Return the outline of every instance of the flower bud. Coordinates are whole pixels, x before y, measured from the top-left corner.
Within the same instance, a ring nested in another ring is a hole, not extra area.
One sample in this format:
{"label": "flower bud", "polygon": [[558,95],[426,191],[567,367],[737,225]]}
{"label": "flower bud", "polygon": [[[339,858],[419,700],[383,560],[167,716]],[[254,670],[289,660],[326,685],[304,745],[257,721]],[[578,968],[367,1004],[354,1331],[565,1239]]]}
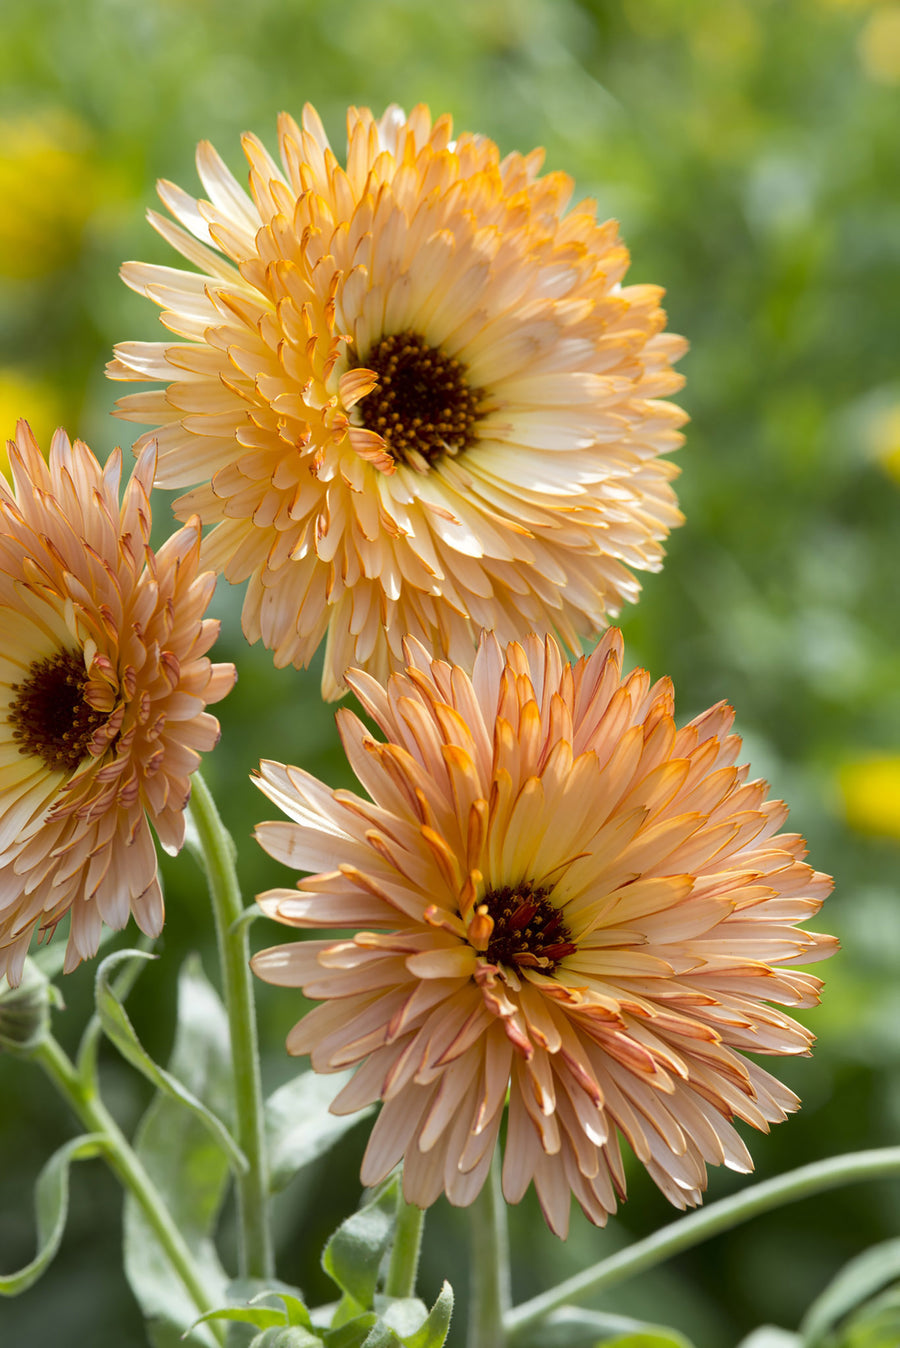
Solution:
{"label": "flower bud", "polygon": [[59,1004],[59,995],[35,962],[26,958],[22,981],[15,987],[0,985],[0,1052],[6,1051],[25,1056],[33,1051],[49,1032],[51,1006]]}

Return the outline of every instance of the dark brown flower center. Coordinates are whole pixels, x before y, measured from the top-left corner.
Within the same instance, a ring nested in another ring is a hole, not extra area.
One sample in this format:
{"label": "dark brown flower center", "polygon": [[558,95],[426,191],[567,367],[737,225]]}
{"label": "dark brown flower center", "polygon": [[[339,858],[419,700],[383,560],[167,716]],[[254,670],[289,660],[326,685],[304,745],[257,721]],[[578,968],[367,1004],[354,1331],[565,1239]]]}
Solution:
{"label": "dark brown flower center", "polygon": [[486,892],[479,909],[485,909],[494,925],[485,955],[490,963],[539,968],[546,972],[552,971],[564,956],[574,953],[577,947],[572,943],[561,913],[549,900],[549,890],[526,882],[515,887],[507,886]]}
{"label": "dark brown flower center", "polygon": [[362,425],[383,437],[387,450],[395,461],[422,467],[431,466],[446,454],[456,455],[473,443],[483,390],[470,387],[466,378],[466,367],[437,348],[431,347],[413,330],[384,337],[359,363],[378,374],[378,385],[359,404]]}
{"label": "dark brown flower center", "polygon": [[18,743],[19,753],[37,756],[53,771],[72,772],[87,755],[87,747],[95,729],[107,719],[84,700],[86,677],[83,657],[79,652],[66,650],[32,663],[23,682],[13,686],[14,697],[10,705],[8,718],[13,727],[12,736]]}

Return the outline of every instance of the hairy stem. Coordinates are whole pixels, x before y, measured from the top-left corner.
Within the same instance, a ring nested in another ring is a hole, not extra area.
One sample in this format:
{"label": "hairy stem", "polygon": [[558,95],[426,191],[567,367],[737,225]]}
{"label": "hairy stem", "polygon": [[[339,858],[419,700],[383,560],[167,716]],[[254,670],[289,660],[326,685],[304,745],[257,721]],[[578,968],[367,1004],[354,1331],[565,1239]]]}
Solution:
{"label": "hairy stem", "polygon": [[415,1289],[425,1212],[415,1205],[405,1203],[402,1199],[385,1285],[385,1295],[396,1297],[413,1297]]}
{"label": "hairy stem", "polygon": [[237,1141],[248,1160],[248,1171],[237,1180],[239,1217],[241,1234],[240,1256],[241,1272],[246,1276],[265,1278],[273,1276],[274,1264],[268,1202],[268,1173],[265,1143],[263,1106],[252,977],[249,965],[249,945],[246,925],[237,922],[242,912],[242,901],[234,863],[235,847],[221,820],[212,797],[199,772],[193,774],[190,810],[209,887],[216,927],[224,996],[229,1021]]}
{"label": "hairy stem", "polygon": [[501,1192],[499,1157],[495,1151],[488,1179],[471,1209],[471,1228],[470,1262],[471,1274],[469,1322],[467,1348],[502,1348],[505,1343],[504,1320],[510,1305],[509,1253],[505,1202]]}
{"label": "hairy stem", "polygon": [[[216,1301],[209,1294],[189,1248],[146,1169],[97,1093],[84,1085],[73,1064],[55,1039],[48,1034],[34,1051],[33,1055],[82,1123],[91,1132],[104,1137],[104,1155],[110,1167],[138,1204],[172,1266],[194,1303],[198,1317],[215,1307]],[[225,1332],[222,1326],[212,1322],[210,1329],[220,1343],[225,1343]]]}
{"label": "hairy stem", "polygon": [[598,1263],[512,1310],[505,1319],[513,1342],[517,1333],[533,1325],[553,1309],[608,1288],[753,1217],[791,1203],[856,1181],[900,1176],[900,1147],[889,1147],[838,1156],[804,1166],[781,1176],[762,1182],[669,1224],[659,1231]]}

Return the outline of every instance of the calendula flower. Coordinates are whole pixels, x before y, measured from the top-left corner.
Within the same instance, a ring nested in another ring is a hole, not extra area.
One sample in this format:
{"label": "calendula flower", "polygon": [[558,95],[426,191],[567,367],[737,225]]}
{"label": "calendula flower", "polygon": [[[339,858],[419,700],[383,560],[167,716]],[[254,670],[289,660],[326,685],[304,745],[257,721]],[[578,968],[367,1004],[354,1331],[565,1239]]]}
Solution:
{"label": "calendula flower", "polygon": [[293,890],[270,890],[258,902],[277,921],[300,928],[358,929],[346,938],[295,941],[257,954],[253,967],[261,977],[322,1000],[289,1034],[288,1047],[322,1073],[357,1068],[332,1105],[341,1114],[383,1101],[361,1166],[363,1183],[376,1184],[402,1159],[405,1197],[427,1207],[443,1190],[454,1205],[470,1204],[484,1182],[509,1096],[502,1186],[508,1202],[518,1202],[533,1181],[549,1226],[565,1236],[572,1192],[591,1221],[602,1224],[626,1190],[619,1141],[623,1136],[667,1198],[680,1208],[700,1202],[708,1164],[753,1168],[733,1118],[764,1130],[798,1105],[796,1096],[745,1054],[805,1054],[813,1036],[778,1008],[815,1004],[820,981],[792,966],[828,956],[835,942],[795,925],[817,911],[832,882],[805,864],[803,839],[780,831],[788,810],[734,762],[741,748],[725,703],[676,730],[670,681],[652,683],[643,669],[621,677],[621,635],[611,629],[591,656],[569,666],[552,638],[502,647],[491,634],[482,638],[472,676],[408,643],[409,668],[382,687],[367,673],[350,671],[347,680],[386,739],[379,742],[348,709],[338,715],[349,762],[371,799],[327,788],[299,768],[263,763],[258,785],[293,821],[263,823],[256,836],[272,857],[316,874]]}
{"label": "calendula flower", "polygon": [[168,387],[120,399],[120,416],[157,428],[160,486],[196,486],[175,505],[213,527],[203,556],[233,583],[250,578],[242,615],[246,637],[272,648],[276,665],[306,665],[327,632],[323,692],[337,697],[348,665],[362,665],[382,679],[401,661],[404,634],[468,664],[479,628],[491,628],[504,640],[554,628],[573,649],[641,588],[631,570],[659,570],[664,537],[681,519],[670,483],[677,470],[663,455],[678,446],[683,413],[664,399],[683,383],[670,366],[685,350],[684,339],[665,333],[658,286],[620,284],[630,262],[614,222],[598,224],[589,200],[566,211],[574,185],[562,172],[539,176],[542,151],[502,158],[493,141],[466,133],[453,140],[451,120],[417,106],[409,118],[393,106],[377,121],[367,109],[350,109],[346,169],[339,165],[313,108],[306,106],[301,127],[286,115],[280,120],[280,167],[253,135],[242,142],[250,166],[249,197],[206,142],[197,151],[198,172],[210,200],[196,200],[169,182],[160,183],[160,196],[178,224],[151,212],[150,222],[198,271],[129,263],[122,270],[127,284],[159,305],[173,342],[121,344],[108,371],[116,379],[162,381]]}
{"label": "calendula flower", "polygon": [[16,443],[9,444],[12,483],[0,476],[0,621],[4,637],[0,664],[0,974],[18,984],[33,931],[50,932],[70,913],[66,971],[96,952],[102,923],[121,929],[132,913],[142,931],[155,936],[163,924],[163,907],[151,823],[164,849],[175,853],[183,844],[190,775],[219,737],[218,721],[203,708],[223,697],[235,682],[232,664],[211,664],[206,655],[220,629],[217,621],[203,617],[216,583],[213,572],[198,574],[200,526],[196,520],[172,535],[155,554],[149,545],[155,451],[144,449],[119,504],[121,456],[117,450],[103,468],[85,444],[57,431],[46,463],[26,423],[20,421]]}

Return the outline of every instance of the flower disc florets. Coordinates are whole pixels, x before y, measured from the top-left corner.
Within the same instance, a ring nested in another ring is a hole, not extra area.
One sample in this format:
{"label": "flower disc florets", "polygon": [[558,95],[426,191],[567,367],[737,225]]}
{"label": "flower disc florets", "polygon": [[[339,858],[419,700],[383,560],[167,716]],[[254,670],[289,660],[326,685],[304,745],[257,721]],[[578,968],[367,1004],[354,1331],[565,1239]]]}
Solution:
{"label": "flower disc florets", "polygon": [[342,1114],[382,1100],[363,1163],[363,1182],[376,1184],[402,1159],[407,1200],[427,1207],[443,1190],[454,1204],[470,1204],[484,1182],[509,1097],[502,1186],[515,1203],[533,1180],[550,1227],[565,1234],[572,1192],[591,1220],[602,1223],[626,1188],[619,1142],[623,1136],[667,1197],[680,1208],[700,1201],[708,1163],[752,1168],[733,1118],[765,1130],[797,1105],[796,1097],[746,1054],[806,1054],[812,1035],[778,1008],[814,1005],[820,982],[792,966],[829,955],[835,942],[796,925],[817,911],[832,882],[806,865],[803,839],[780,831],[788,810],[734,762],[741,747],[723,703],[676,730],[672,686],[637,670],[623,678],[621,637],[611,630],[592,655],[569,667],[552,638],[502,645],[484,635],[471,675],[408,643],[409,668],[382,686],[366,673],[350,672],[347,680],[385,738],[379,742],[349,710],[338,714],[348,760],[370,798],[328,789],[298,768],[264,762],[258,784],[291,820],[259,825],[257,836],[268,853],[298,869],[321,872],[258,900],[271,917],[298,928],[348,928],[348,938],[293,942],[256,955],[256,973],[323,1002],[292,1029],[287,1046],[324,1072],[357,1067],[332,1107]]}
{"label": "flower disc florets", "polygon": [[540,176],[542,152],[502,157],[489,139],[464,133],[454,140],[450,121],[417,107],[408,118],[394,106],[377,120],[366,108],[349,110],[346,167],[339,165],[313,108],[306,106],[300,127],[286,115],[279,122],[281,165],[248,135],[249,197],[206,142],[196,160],[207,200],[161,182],[160,196],[177,223],[152,213],[150,222],[197,270],[127,263],[125,282],[160,305],[171,342],[120,344],[108,372],[115,379],[158,381],[168,387],[120,399],[120,415],[157,429],[160,486],[193,488],[175,507],[214,526],[204,545],[206,559],[234,582],[250,579],[242,616],[246,636],[273,649],[277,665],[306,664],[327,632],[323,691],[338,696],[348,665],[365,666],[382,679],[401,663],[404,634],[467,664],[480,627],[509,640],[532,630],[554,630],[574,649],[640,590],[633,572],[660,568],[663,539],[681,519],[670,483],[677,470],[662,456],[679,446],[683,412],[665,399],[683,383],[671,367],[686,348],[683,339],[666,333],[659,287],[622,285],[630,261],[614,222],[598,223],[590,200],[568,208],[574,184],[562,172]]}
{"label": "flower disc florets", "polygon": [[10,450],[11,483],[0,477],[0,615],[4,643],[0,659],[0,974],[17,984],[34,929],[50,933],[67,913],[71,915],[66,970],[96,951],[102,922],[119,929],[132,913],[144,933],[157,935],[164,919],[151,823],[165,849],[176,852],[183,842],[190,775],[218,738],[218,721],[203,708],[223,697],[235,682],[232,664],[211,664],[206,654],[218,634],[219,622],[203,617],[216,583],[212,572],[198,573],[201,528],[196,520],[174,533],[156,553],[149,546],[155,449],[144,449],[119,505],[121,456],[117,450],[103,468],[85,444],[56,433],[47,464],[24,421]]}

